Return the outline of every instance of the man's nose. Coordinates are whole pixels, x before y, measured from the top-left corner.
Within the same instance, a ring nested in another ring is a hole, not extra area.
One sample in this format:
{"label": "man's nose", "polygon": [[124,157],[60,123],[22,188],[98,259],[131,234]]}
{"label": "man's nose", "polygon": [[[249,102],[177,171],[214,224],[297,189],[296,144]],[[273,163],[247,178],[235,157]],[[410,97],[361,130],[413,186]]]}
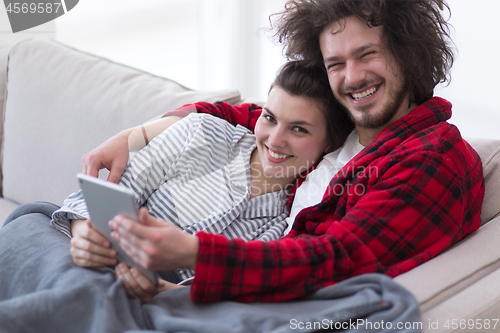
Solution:
{"label": "man's nose", "polygon": [[349,62],[346,64],[345,73],[345,84],[348,86],[355,87],[359,87],[366,79],[366,71],[361,64],[360,64],[356,62]]}

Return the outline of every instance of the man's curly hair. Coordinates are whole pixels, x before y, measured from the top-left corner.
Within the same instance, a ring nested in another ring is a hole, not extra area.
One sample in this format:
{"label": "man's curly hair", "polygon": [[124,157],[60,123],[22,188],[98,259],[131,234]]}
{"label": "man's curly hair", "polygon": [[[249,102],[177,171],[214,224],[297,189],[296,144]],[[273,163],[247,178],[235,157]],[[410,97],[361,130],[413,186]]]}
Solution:
{"label": "man's curly hair", "polygon": [[440,13],[446,9],[451,16],[450,8],[444,0],[291,0],[286,3],[285,8],[282,12],[272,15],[270,19],[277,18],[272,24],[276,32],[275,36],[284,46],[285,55],[290,59],[301,59],[312,64],[324,63],[319,44],[319,36],[328,26],[337,21],[342,25],[342,19],[351,16],[355,16],[371,27],[381,26],[383,30],[383,40],[389,52],[391,52],[403,74],[409,88],[411,101],[419,105],[433,97],[433,89],[438,83],[450,81],[450,70],[453,64],[454,56],[450,34],[450,26]]}

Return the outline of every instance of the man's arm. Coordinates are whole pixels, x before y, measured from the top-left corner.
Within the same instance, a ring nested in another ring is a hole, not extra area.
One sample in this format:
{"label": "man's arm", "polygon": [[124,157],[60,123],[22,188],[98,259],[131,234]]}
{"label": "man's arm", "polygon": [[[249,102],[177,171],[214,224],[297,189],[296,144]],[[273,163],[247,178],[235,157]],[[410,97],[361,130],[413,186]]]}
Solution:
{"label": "man's arm", "polygon": [[[212,103],[201,102],[185,106],[167,113],[166,116],[170,115],[185,116],[191,112],[206,113],[214,115],[227,121],[233,125],[240,125],[245,127],[252,131],[254,130],[257,119],[259,118],[262,111],[262,107],[258,105],[250,103],[246,103],[238,105],[232,105],[223,101],[212,104]],[[192,106],[194,106],[196,110],[194,110]]]}
{"label": "man's arm", "polygon": [[[230,239],[222,235],[198,232],[194,238],[161,221],[156,221],[148,228],[146,221],[138,225],[117,219],[110,222],[114,237],[126,252],[147,269],[166,270],[178,268],[195,268],[195,276],[191,289],[191,300],[201,302],[209,302],[231,299],[247,302],[278,302],[303,297],[321,288],[360,274],[376,272],[395,276],[411,269],[435,256],[477,229],[480,224],[480,211],[484,190],[480,161],[471,159],[463,165],[441,153],[413,153],[402,160],[381,165],[380,173],[373,174],[362,182],[343,182],[348,193],[336,198],[328,196],[318,205],[303,210],[298,216],[290,237],[268,242]],[[360,191],[359,184],[366,186],[366,192]]]}
{"label": "man's arm", "polygon": [[97,177],[100,169],[105,168],[111,171],[107,180],[116,183],[118,182],[127,164],[130,151],[138,151],[146,145],[146,141],[150,141],[156,136],[177,121],[192,112],[208,113],[226,120],[234,125],[239,124],[253,130],[256,122],[261,112],[261,107],[257,105],[248,103],[234,106],[225,102],[219,102],[214,104],[202,102],[190,104],[166,113],[165,117],[149,123],[122,131],[109,139],[95,149],[83,156],[82,161],[83,169],[82,173]]}
{"label": "man's arm", "polygon": [[82,173],[97,177],[100,169],[105,168],[111,171],[107,180],[117,184],[127,164],[129,156],[129,152],[133,151],[137,151],[146,146],[146,138],[149,142],[157,135],[182,118],[181,117],[173,116],[159,119],[155,121],[139,126],[125,130],[112,137],[90,152],[84,155],[82,159]]}
{"label": "man's arm", "polygon": [[223,236],[198,232],[199,250],[197,259],[195,279],[191,287],[191,297],[193,301],[210,302],[230,298],[238,301],[251,302],[259,301],[270,302],[283,301],[305,296],[321,288],[360,274],[378,272],[393,276],[403,273],[432,258],[478,228],[480,224],[480,208],[484,191],[480,162],[462,166],[439,154],[415,154],[380,171],[377,181],[373,178],[366,184],[367,194],[360,194],[360,189],[353,184],[344,190],[351,192],[341,200],[347,200],[348,211],[344,216],[338,212],[335,205],[328,200],[315,207],[310,207],[300,212],[290,236],[272,242],[229,240]]}

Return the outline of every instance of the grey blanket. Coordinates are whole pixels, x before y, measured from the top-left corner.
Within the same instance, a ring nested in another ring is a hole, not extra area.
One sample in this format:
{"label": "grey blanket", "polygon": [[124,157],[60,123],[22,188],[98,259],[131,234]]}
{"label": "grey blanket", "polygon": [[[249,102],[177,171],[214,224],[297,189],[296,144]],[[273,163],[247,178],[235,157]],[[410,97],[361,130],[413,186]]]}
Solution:
{"label": "grey blanket", "polygon": [[207,332],[211,333],[240,332],[305,332],[342,330],[348,332],[420,332],[422,327],[418,305],[411,294],[386,276],[379,274],[366,274],[323,289],[304,299],[280,303],[258,303],[246,304],[229,301],[207,304],[194,303],[190,301],[188,287],[158,294],[150,303],[141,305],[138,299],[127,294],[111,268],[88,269],[75,266],[69,252],[70,244],[68,238],[50,226],[50,213],[55,206],[37,203],[26,206],[12,216],[0,231],[0,332],[72,332],[143,332],[147,331],[168,332]]}

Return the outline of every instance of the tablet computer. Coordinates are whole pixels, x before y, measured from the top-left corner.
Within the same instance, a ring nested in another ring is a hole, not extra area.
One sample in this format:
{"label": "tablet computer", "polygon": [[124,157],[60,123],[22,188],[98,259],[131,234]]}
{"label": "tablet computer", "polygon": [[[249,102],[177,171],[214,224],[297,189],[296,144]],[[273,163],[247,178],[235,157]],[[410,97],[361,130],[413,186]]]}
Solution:
{"label": "tablet computer", "polygon": [[117,252],[117,259],[121,262],[125,263],[137,269],[152,281],[156,286],[158,282],[157,273],[147,270],[137,264],[121,249],[116,241],[110,236],[112,231],[108,224],[113,217],[119,214],[138,221],[138,208],[134,198],[133,191],[122,186],[83,174],[78,174],[77,178],[85,200],[89,213],[92,226],[97,230],[111,242],[113,247]]}

